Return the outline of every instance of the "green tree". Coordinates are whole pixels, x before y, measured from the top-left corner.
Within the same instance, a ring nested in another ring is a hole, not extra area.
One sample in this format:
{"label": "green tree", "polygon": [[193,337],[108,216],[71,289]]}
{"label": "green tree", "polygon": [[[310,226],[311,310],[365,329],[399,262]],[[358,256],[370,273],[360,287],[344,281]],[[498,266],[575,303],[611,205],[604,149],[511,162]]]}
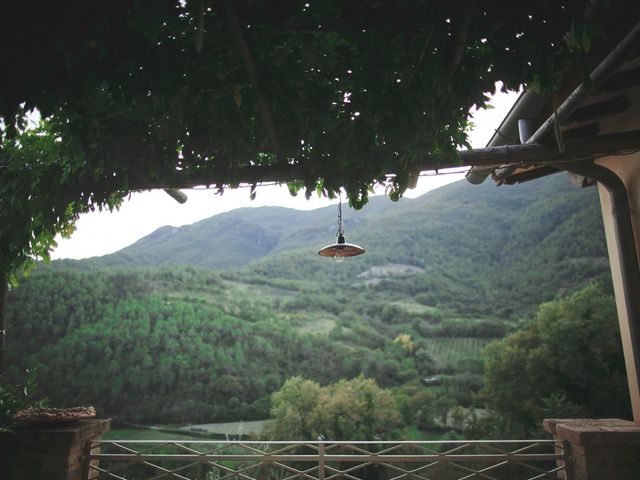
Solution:
{"label": "green tree", "polygon": [[592,283],[569,297],[542,304],[534,321],[520,331],[494,343],[487,348],[485,383],[482,394],[488,408],[499,418],[503,435],[526,435],[540,429],[543,418],[581,415],[597,417],[628,417],[630,411],[624,364],[613,299]]}
{"label": "green tree", "polygon": [[351,380],[342,380],[335,384],[325,387],[325,395],[321,396],[318,406],[311,414],[311,424],[316,431],[331,439],[355,439],[360,440],[392,438],[401,424],[401,417],[394,398],[390,390],[380,388],[374,380],[360,376]]}
{"label": "green tree", "polygon": [[315,382],[298,377],[294,377],[287,380],[281,389],[272,395],[272,405],[271,414],[274,419],[269,426],[269,433],[276,438],[284,438],[293,440],[300,439],[315,439],[318,433],[313,431],[309,417],[311,412],[315,410],[318,406],[320,398],[323,393],[323,388]]}
{"label": "green tree", "polygon": [[425,430],[432,429],[437,426],[434,421],[439,412],[437,410],[437,396],[435,392],[427,390],[422,390],[417,392],[408,400],[407,405],[412,420],[418,428]]}
{"label": "green tree", "polygon": [[273,394],[271,412],[273,419],[268,428],[268,433],[276,438],[287,439],[314,439],[321,435],[332,440],[355,440],[383,439],[393,437],[401,426],[401,416],[392,393],[388,390],[380,388],[373,380],[360,376],[351,380],[343,380],[323,388],[316,383],[297,377],[288,380],[280,391]]}
{"label": "green tree", "polygon": [[28,369],[25,373],[25,378],[22,384],[17,385],[8,383],[2,374],[0,377],[0,433],[11,431],[11,427],[16,423],[14,416],[20,410],[31,407],[42,407],[46,405],[46,400],[41,400],[35,401],[35,391],[37,387],[36,378],[36,372]]}

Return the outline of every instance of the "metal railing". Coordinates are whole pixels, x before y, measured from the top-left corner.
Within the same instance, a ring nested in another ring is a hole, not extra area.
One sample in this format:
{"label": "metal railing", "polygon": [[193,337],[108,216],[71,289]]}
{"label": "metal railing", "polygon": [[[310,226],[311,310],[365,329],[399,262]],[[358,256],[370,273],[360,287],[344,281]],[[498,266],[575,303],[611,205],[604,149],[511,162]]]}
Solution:
{"label": "metal railing", "polygon": [[346,479],[353,480],[395,480],[404,479],[427,480],[452,480],[475,479],[498,480],[525,480],[563,478],[565,456],[562,443],[551,440],[467,441],[337,442],[181,441],[93,441],[86,457],[86,479],[150,480],[170,479],[193,480],[224,480],[228,479],[261,480],[280,480],[297,479],[320,480]]}

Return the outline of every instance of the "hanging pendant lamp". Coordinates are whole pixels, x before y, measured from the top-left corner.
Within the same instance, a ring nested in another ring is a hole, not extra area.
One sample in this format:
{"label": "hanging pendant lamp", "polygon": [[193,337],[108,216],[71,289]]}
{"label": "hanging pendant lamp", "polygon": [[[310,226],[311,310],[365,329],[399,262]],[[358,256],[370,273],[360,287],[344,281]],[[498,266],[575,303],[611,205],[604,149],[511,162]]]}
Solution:
{"label": "hanging pendant lamp", "polygon": [[342,221],[341,196],[340,195],[338,210],[338,226],[336,243],[325,246],[318,252],[320,256],[329,257],[333,257],[336,263],[342,263],[346,257],[356,256],[365,253],[364,249],[358,245],[345,242],[344,231]]}

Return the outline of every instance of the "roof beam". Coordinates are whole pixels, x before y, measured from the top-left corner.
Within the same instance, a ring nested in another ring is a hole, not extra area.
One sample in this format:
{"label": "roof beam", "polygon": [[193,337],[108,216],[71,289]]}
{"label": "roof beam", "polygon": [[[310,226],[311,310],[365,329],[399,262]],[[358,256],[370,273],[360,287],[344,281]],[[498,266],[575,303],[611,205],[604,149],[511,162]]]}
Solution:
{"label": "roof beam", "polygon": [[[561,165],[566,163],[592,159],[603,156],[618,155],[640,151],[640,131],[627,132],[567,140],[565,144],[566,149],[564,153],[560,152],[555,144],[546,144],[538,143],[519,145],[507,145],[458,151],[458,157],[430,156],[418,167],[422,171],[469,166],[494,166]],[[300,181],[310,177],[301,165],[286,165],[259,166],[243,168],[239,172],[240,183],[254,184],[264,182],[283,182]],[[190,188],[203,185],[216,185],[216,179],[206,172],[192,174],[188,179],[176,179],[174,184],[145,183],[131,186],[135,191],[155,188]]]}
{"label": "roof beam", "polygon": [[469,166],[507,166],[511,165],[520,166],[530,165],[561,164],[568,162],[583,160],[590,160],[596,157],[613,155],[631,152],[640,151],[640,130],[621,133],[594,136],[586,138],[574,139],[565,141],[565,153],[560,152],[556,144],[538,143],[531,143],[516,145],[507,145],[463,151],[459,152],[461,161],[458,165],[447,165],[452,167],[464,165]]}
{"label": "roof beam", "polygon": [[[533,143],[540,142],[553,131],[557,120],[561,125],[590,94],[596,91],[635,50],[640,39],[640,22],[638,22],[624,38],[590,74],[588,82],[583,82],[572,92],[547,120],[542,123],[536,132],[527,139],[527,143]],[[538,101],[545,99],[532,91],[526,91],[518,100],[496,132],[500,133],[510,128],[521,118],[528,118],[520,114],[526,109],[535,108]],[[467,176],[468,181],[474,184],[481,184],[494,168],[472,169]],[[504,177],[508,176],[513,170],[508,169],[500,175]],[[493,136],[490,142],[501,141],[499,136]],[[497,167],[500,165],[490,166]]]}
{"label": "roof beam", "polygon": [[598,66],[589,76],[589,81],[581,83],[564,101],[558,108],[539,128],[530,138],[528,141],[532,143],[539,141],[552,132],[556,121],[562,124],[575,110],[584,100],[588,95],[597,90],[623,62],[627,59],[631,52],[635,50],[640,39],[640,21],[634,27],[625,37]]}

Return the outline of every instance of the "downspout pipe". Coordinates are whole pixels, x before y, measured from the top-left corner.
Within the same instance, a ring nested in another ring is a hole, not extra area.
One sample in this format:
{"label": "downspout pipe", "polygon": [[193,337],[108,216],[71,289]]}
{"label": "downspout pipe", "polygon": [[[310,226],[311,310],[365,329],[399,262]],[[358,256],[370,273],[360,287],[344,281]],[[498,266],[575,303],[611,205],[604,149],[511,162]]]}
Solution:
{"label": "downspout pipe", "polygon": [[625,353],[625,358],[633,411],[634,421],[640,423],[640,269],[638,261],[638,254],[633,230],[627,190],[623,181],[613,172],[607,168],[590,162],[577,162],[564,165],[561,169],[598,181],[607,189],[612,205],[612,218],[620,260],[619,265],[621,272],[623,294],[626,308],[629,334],[629,351]]}

